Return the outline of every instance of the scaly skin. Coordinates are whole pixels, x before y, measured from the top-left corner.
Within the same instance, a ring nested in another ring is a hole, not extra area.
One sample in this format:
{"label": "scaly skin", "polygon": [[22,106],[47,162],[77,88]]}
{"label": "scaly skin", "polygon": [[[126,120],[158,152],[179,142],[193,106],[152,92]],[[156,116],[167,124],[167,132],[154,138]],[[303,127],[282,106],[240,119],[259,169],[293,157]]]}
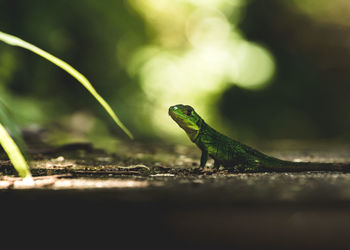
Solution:
{"label": "scaly skin", "polygon": [[231,139],[215,130],[205,123],[203,119],[197,114],[191,106],[179,104],[169,108],[169,114],[172,118],[186,133],[192,142],[196,144],[202,152],[200,163],[201,168],[205,167],[209,155],[214,159],[214,168],[218,169],[221,165],[225,168],[233,170],[254,172],[267,171],[288,172],[311,171],[335,171],[350,172],[350,165],[348,164],[321,163],[301,162],[293,162],[281,160],[264,154],[252,148],[237,141]]}

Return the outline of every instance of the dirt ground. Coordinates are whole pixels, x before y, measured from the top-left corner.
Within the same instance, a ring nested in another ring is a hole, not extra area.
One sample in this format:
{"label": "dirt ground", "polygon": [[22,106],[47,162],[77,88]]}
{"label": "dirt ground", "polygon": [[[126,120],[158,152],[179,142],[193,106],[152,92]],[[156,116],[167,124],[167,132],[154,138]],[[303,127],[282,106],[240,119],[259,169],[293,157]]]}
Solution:
{"label": "dirt ground", "polygon": [[[238,173],[225,170],[203,172],[198,170],[200,152],[194,147],[188,146],[134,142],[122,146],[117,153],[110,154],[95,148],[90,144],[79,143],[66,145],[58,148],[32,148],[30,165],[35,181],[29,183],[17,178],[9,161],[4,158],[0,162],[0,186],[1,214],[2,218],[20,218],[15,224],[11,219],[5,227],[13,231],[20,223],[39,225],[39,236],[50,239],[56,235],[49,233],[60,227],[66,239],[76,239],[77,232],[91,236],[88,241],[95,239],[98,244],[112,242],[116,245],[126,244],[130,247],[142,245],[168,249],[184,247],[207,249],[265,249],[308,249],[312,248],[325,249],[346,248],[350,242],[348,235],[350,231],[350,173],[327,172],[275,173]],[[327,162],[350,162],[350,145],[318,145],[311,150],[309,145],[279,144],[278,148],[271,144],[265,152],[284,159],[293,160]]]}

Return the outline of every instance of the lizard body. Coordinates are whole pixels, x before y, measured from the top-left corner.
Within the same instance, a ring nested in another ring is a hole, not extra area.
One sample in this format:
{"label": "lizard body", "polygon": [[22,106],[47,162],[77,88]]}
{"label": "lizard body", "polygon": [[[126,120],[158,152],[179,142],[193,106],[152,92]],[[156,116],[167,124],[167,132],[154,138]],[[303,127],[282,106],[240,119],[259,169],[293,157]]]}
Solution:
{"label": "lizard body", "polygon": [[251,171],[255,172],[264,171],[292,172],[303,171],[337,171],[350,172],[350,164],[332,163],[296,162],[287,161],[272,157],[265,154],[246,145],[232,139],[220,133],[209,126],[194,110],[191,106],[179,104],[169,107],[169,114],[172,118],[186,133],[192,142],[196,144],[202,153],[200,161],[200,167],[204,169],[209,155],[214,159],[214,168],[218,168],[222,165],[224,168],[242,171]]}

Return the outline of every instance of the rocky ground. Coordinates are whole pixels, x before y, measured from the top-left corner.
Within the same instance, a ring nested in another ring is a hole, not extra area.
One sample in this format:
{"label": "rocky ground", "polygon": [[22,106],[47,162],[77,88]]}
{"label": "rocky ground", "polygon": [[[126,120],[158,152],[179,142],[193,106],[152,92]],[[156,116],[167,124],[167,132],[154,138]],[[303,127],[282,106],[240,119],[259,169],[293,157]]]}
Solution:
{"label": "rocky ground", "polygon": [[[186,246],[212,249],[229,248],[245,249],[268,248],[272,249],[346,248],[350,241],[348,235],[350,231],[350,173],[329,172],[273,173],[238,173],[225,170],[215,171],[208,170],[204,172],[198,170],[199,152],[196,148],[189,146],[169,145],[132,142],[132,144],[123,146],[118,152],[111,154],[95,148],[89,144],[72,144],[57,148],[32,149],[30,164],[34,178],[33,182],[24,181],[16,177],[10,162],[3,158],[0,162],[0,197],[2,209],[2,218],[19,218],[28,223],[41,225],[43,236],[49,238],[53,236],[46,229],[61,227],[66,228],[61,232],[69,238],[79,232],[92,237],[100,242],[113,242],[117,245],[126,243],[130,247],[138,245],[160,247],[167,249]],[[285,146],[270,145],[268,153],[289,160],[327,162],[350,162],[350,148],[346,145],[317,145],[311,150],[309,146],[302,144]],[[15,230],[22,221],[9,221],[8,228]]]}

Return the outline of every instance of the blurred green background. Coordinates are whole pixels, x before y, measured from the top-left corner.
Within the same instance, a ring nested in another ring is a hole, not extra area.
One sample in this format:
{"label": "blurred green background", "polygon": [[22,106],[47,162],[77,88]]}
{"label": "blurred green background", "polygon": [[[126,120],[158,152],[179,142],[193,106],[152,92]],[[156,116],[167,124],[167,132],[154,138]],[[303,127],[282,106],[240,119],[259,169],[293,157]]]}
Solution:
{"label": "blurred green background", "polygon": [[[0,0],[0,30],[19,37],[41,48],[66,61],[86,76],[138,139],[188,142],[186,136],[167,115],[168,106],[180,103],[192,105],[209,124],[235,138],[245,141],[257,141],[277,139],[314,140],[350,140],[350,60],[350,2],[339,0],[150,0],[99,1],[93,0],[64,0],[50,1]],[[97,143],[103,139],[127,138],[85,89],[66,73],[47,61],[27,51],[0,43],[0,99],[16,123],[23,128],[32,130],[43,128],[52,131],[44,137],[48,142],[57,144],[80,141],[91,141]]]}

